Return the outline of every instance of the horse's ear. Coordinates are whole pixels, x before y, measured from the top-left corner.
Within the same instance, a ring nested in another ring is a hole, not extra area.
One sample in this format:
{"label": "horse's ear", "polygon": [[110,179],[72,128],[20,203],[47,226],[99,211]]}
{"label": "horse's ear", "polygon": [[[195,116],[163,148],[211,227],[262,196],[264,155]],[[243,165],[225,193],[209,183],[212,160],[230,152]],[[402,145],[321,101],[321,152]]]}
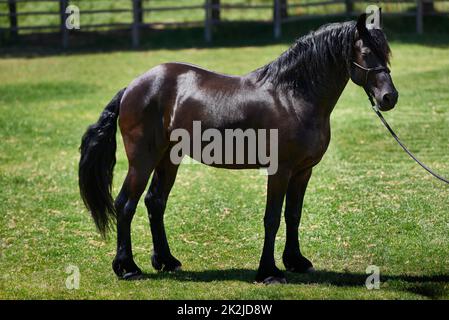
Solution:
{"label": "horse's ear", "polygon": [[382,29],[383,25],[382,9],[383,8],[379,7],[379,28]]}
{"label": "horse's ear", "polygon": [[362,13],[358,18],[356,26],[357,30],[360,36],[361,35],[365,34],[368,32],[366,26],[366,21],[367,15],[366,13]]}

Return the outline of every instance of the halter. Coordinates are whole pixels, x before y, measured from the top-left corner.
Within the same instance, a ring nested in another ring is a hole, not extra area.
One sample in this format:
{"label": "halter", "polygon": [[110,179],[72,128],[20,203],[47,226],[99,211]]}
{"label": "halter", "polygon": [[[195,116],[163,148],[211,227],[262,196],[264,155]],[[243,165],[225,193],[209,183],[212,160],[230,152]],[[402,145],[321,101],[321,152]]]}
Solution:
{"label": "halter", "polygon": [[353,61],[352,64],[356,66],[358,68],[366,72],[365,75],[365,81],[363,85],[364,87],[367,83],[370,72],[374,72],[376,73],[384,71],[385,72],[390,73],[390,69],[388,67],[380,66],[371,68],[365,67]]}
{"label": "halter", "polygon": [[362,85],[368,97],[374,111],[380,119],[389,132],[407,154],[424,169],[431,174],[431,175],[445,183],[449,184],[449,179],[447,179],[438,174],[431,169],[422,162],[412,153],[408,149],[401,141],[385,119],[382,115],[377,105],[374,101],[372,95],[366,87],[368,81],[368,77],[371,72],[380,72],[384,71],[390,73],[389,68],[381,66],[377,67],[371,68],[364,67],[357,63],[353,61],[352,63],[357,67],[365,71],[366,72],[365,79],[365,83]]}
{"label": "halter", "polygon": [[391,70],[387,67],[380,66],[376,67],[368,68],[370,67],[365,67],[359,64],[352,60],[352,64],[358,68],[364,71],[365,71],[365,80],[362,86],[366,93],[372,106],[376,108],[377,110],[377,106],[374,101],[372,95],[369,91],[366,86],[368,82],[368,78],[371,72],[377,73],[383,71],[388,73],[389,75],[390,71]]}

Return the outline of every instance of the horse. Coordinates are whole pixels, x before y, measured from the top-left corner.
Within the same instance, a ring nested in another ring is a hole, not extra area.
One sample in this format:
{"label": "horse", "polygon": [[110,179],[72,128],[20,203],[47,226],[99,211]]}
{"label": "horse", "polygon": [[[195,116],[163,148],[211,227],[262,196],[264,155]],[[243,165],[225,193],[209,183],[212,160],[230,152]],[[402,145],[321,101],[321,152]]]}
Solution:
{"label": "horse", "polygon": [[[381,111],[388,111],[396,105],[399,96],[388,70],[391,52],[384,32],[379,28],[366,28],[366,14],[361,14],[356,21],[327,24],[297,39],[292,46],[273,61],[243,76],[234,76],[216,73],[191,64],[179,63],[164,63],[153,68],[135,79],[116,94],[101,114],[97,122],[89,126],[82,138],[80,149],[79,184],[81,196],[99,231],[103,236],[116,224],[117,252],[111,266],[119,279],[133,279],[142,277],[142,272],[133,259],[131,240],[131,223],[138,203],[152,174],[152,179],[144,200],[148,213],[153,245],[151,264],[157,271],[177,271],[182,263],[171,254],[164,227],[164,214],[168,198],[175,181],[179,164],[171,161],[170,152],[176,143],[170,139],[171,132],[181,128],[192,134],[193,122],[200,121],[204,130],[214,128],[221,132],[228,128],[255,129],[276,129],[278,133],[278,167],[275,173],[268,175],[266,203],[264,218],[264,243],[255,281],[267,284],[286,283],[285,275],[276,265],[274,255],[275,239],[280,224],[283,205],[285,199],[286,242],[282,257],[286,270],[301,273],[314,271],[312,263],[301,253],[298,236],[303,200],[313,167],[319,163],[326,151],[330,141],[330,116],[349,79],[365,90]],[[112,198],[112,181],[115,162],[117,121],[122,136],[128,161],[128,172],[116,199]],[[207,164],[227,169],[246,169],[263,168],[262,163],[246,163],[240,164]]]}

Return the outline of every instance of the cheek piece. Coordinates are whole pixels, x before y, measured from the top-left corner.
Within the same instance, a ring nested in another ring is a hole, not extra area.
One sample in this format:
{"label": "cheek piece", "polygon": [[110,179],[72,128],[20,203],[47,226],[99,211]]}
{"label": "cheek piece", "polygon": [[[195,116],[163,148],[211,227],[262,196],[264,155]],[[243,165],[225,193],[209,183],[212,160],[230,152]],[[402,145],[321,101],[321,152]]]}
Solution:
{"label": "cheek piece", "polygon": [[374,107],[375,105],[372,95],[369,91],[366,86],[367,86],[368,80],[370,73],[374,73],[385,72],[390,73],[390,69],[387,67],[380,66],[371,68],[362,66],[354,61],[353,60],[352,64],[359,69],[360,69],[365,72],[364,81],[362,85],[370,101],[372,106]]}

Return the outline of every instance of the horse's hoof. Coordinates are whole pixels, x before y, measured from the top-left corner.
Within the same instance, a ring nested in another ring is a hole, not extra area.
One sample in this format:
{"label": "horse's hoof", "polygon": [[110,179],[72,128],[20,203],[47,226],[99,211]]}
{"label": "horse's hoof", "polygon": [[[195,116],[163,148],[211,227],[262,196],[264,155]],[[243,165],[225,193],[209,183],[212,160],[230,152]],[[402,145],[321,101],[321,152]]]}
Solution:
{"label": "horse's hoof", "polygon": [[284,277],[279,277],[271,276],[265,279],[264,279],[262,283],[266,285],[283,284],[287,284],[286,278]]}
{"label": "horse's hoof", "polygon": [[173,272],[182,271],[182,266],[180,262],[178,260],[177,263],[165,264],[163,268],[162,269],[163,272]]}
{"label": "horse's hoof", "polygon": [[306,258],[302,256],[297,257],[293,257],[285,255],[283,257],[284,266],[286,267],[286,270],[291,272],[298,273],[311,273],[316,271],[313,267],[312,263]]}
{"label": "horse's hoof", "polygon": [[157,271],[170,272],[180,271],[182,266],[181,262],[172,256],[166,259],[161,259],[157,254],[153,254],[151,257],[151,261],[152,265]]}
{"label": "horse's hoof", "polygon": [[141,269],[136,265],[132,259],[122,259],[116,258],[112,263],[112,267],[114,272],[119,279],[124,280],[133,280],[138,278],[141,277],[142,273]]}
{"label": "horse's hoof", "polygon": [[121,279],[130,281],[133,280],[138,280],[142,279],[142,273],[139,269],[139,271],[135,271],[126,273],[123,275]]}
{"label": "horse's hoof", "polygon": [[178,266],[176,266],[173,271],[173,272],[182,271],[182,266],[180,265]]}
{"label": "horse's hoof", "polygon": [[316,271],[316,270],[312,265],[311,267],[301,268],[296,267],[292,267],[286,268],[287,271],[295,273],[302,273],[306,274],[311,273],[315,273]]}
{"label": "horse's hoof", "polygon": [[259,269],[255,279],[257,283],[270,284],[284,284],[286,283],[286,279],[284,273],[277,268],[278,267],[270,268],[262,268],[264,267],[260,268]]}
{"label": "horse's hoof", "polygon": [[317,270],[313,267],[309,267],[305,272],[306,273],[315,273],[316,271]]}
{"label": "horse's hoof", "polygon": [[163,266],[162,261],[161,263],[155,254],[154,253],[151,257],[151,263],[154,269],[156,269],[158,271],[162,270]]}

